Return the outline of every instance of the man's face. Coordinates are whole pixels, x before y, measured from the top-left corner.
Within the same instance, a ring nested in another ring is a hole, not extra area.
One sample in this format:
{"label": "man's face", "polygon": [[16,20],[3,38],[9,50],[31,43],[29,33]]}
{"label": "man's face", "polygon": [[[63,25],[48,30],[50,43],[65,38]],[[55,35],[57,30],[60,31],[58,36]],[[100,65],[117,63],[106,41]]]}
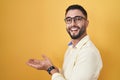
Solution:
{"label": "man's face", "polygon": [[83,14],[80,10],[74,9],[76,10],[70,10],[67,12],[65,20],[66,24],[66,29],[69,34],[70,35],[72,39],[77,39],[81,37],[85,32],[86,34],[86,28],[88,24],[88,22]]}

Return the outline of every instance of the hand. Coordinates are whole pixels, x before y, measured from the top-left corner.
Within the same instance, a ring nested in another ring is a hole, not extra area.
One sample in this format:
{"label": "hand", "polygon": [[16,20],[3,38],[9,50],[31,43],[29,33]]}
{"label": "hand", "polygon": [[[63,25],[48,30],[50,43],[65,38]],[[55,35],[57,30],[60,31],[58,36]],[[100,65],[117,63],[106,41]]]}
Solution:
{"label": "hand", "polygon": [[39,70],[46,70],[51,66],[53,65],[49,58],[47,56],[43,55],[42,54],[43,60],[31,59],[28,60],[27,64],[32,67]]}

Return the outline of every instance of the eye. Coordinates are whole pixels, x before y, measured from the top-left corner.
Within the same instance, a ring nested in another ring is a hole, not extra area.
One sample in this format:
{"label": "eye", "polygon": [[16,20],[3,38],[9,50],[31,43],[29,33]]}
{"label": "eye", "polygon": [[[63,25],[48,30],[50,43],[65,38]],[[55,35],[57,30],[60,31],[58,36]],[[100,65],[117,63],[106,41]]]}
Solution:
{"label": "eye", "polygon": [[67,22],[71,21],[71,18],[66,18],[66,20]]}
{"label": "eye", "polygon": [[67,17],[65,20],[65,21],[67,24],[71,23],[72,19],[73,18]]}
{"label": "eye", "polygon": [[80,21],[84,18],[80,16],[76,16],[75,19],[75,20]]}

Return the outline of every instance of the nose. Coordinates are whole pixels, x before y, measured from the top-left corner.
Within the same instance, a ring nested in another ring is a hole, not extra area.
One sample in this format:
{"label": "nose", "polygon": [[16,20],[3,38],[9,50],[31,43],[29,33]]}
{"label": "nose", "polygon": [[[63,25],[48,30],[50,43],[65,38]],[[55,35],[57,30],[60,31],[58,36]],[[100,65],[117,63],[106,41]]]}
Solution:
{"label": "nose", "polygon": [[75,26],[76,24],[74,19],[72,19],[71,26]]}

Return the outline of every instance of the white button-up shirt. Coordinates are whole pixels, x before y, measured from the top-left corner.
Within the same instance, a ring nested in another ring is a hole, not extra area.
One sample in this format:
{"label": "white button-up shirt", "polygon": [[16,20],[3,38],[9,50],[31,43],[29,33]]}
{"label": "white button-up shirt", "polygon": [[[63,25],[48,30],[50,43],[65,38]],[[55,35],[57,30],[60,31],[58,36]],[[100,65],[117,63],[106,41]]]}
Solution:
{"label": "white button-up shirt", "polygon": [[87,36],[86,36],[80,40],[76,46],[74,48],[72,44],[69,44],[69,46],[66,52],[64,59],[63,68],[62,73],[56,73],[52,75],[52,80],[97,80],[100,72],[102,68],[102,60],[100,54],[98,50],[95,46],[91,41],[89,38],[88,34]]}

